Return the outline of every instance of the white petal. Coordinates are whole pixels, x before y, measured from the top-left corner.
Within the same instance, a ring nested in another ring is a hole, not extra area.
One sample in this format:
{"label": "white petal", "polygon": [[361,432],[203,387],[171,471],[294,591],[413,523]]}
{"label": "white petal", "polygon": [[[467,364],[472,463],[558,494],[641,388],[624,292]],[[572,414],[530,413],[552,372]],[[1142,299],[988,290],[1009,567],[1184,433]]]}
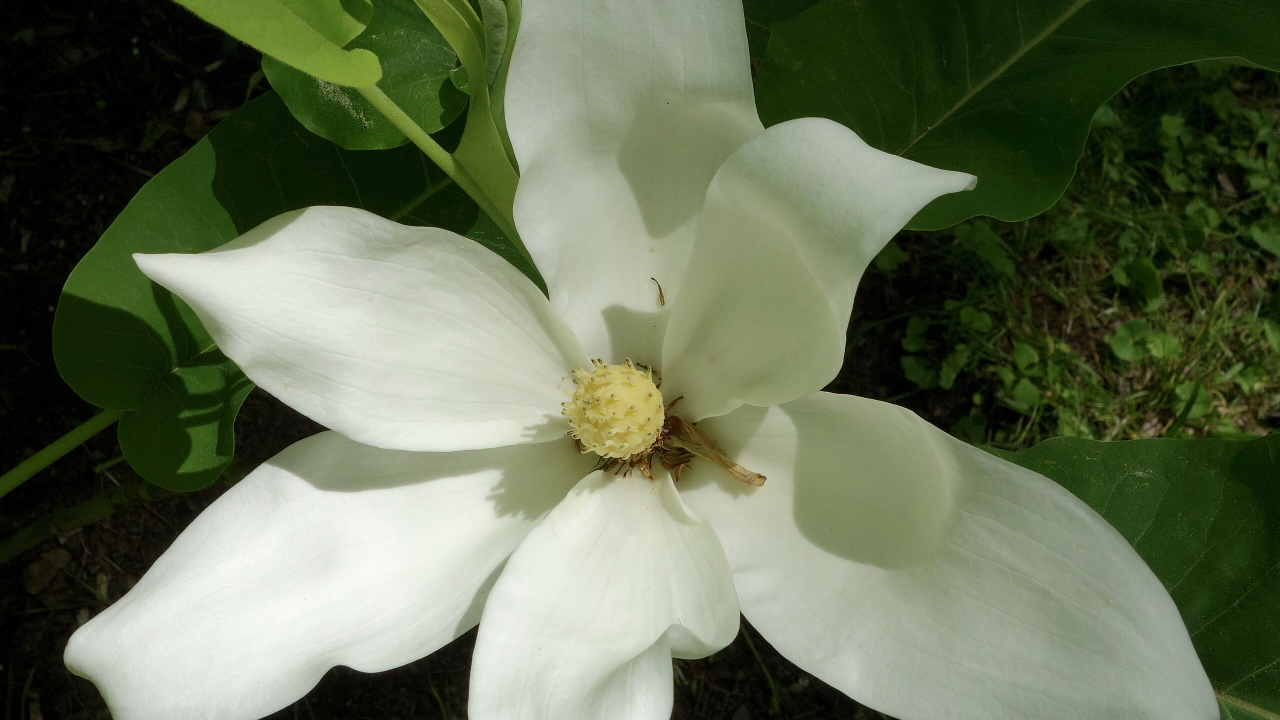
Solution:
{"label": "white petal", "polygon": [[723,414],[743,404],[767,406],[789,401],[821,389],[838,373],[844,356],[844,340],[857,283],[870,261],[922,206],[940,195],[972,188],[972,175],[935,169],[871,148],[848,129],[827,119],[805,118],[773,126],[738,149],[718,171],[707,193],[686,278],[674,300],[662,354],[665,395],[686,397],[682,412],[692,419]]}
{"label": "white petal", "polygon": [[666,472],[657,481],[598,472],[588,475],[522,543],[511,558],[486,603],[473,660],[469,714],[472,720],[667,720],[672,710],[672,657],[702,658],[726,646],[738,632],[739,612],[730,574],[719,542],[708,524],[688,513]]}
{"label": "white petal", "polygon": [[552,305],[564,315],[590,355],[619,363],[626,357],[650,364],[657,363],[667,311],[659,302],[658,282],[669,297],[680,285],[692,240],[692,225],[714,171],[735,148],[762,129],[755,111],[742,6],[738,0],[526,0],[507,85],[506,122],[521,171],[515,205],[515,224],[548,284]]}
{"label": "white petal", "polygon": [[1119,534],[1087,506],[1052,481],[953,439],[903,408],[854,397],[818,394],[775,409],[746,408],[699,424],[744,465],[769,477],[764,487],[746,492],[695,467],[682,484],[682,496],[713,523],[731,562],[744,615],[785,657],[862,703],[903,720],[1023,718],[1042,720],[1217,720],[1215,697],[1175,606],[1161,584]]}
{"label": "white petal", "polygon": [[230,243],[204,254],[134,256],[143,272],[190,304],[221,350],[261,387],[311,418],[362,443],[384,448],[423,451],[454,451],[557,439],[568,430],[561,411],[571,371],[587,361],[571,334],[533,283],[495,254],[472,241],[441,229],[404,226],[352,208],[315,207],[275,217]]}
{"label": "white petal", "polygon": [[330,667],[341,664],[369,673],[393,668],[425,656],[475,625],[497,569],[529,529],[561,498],[585,469],[583,458],[566,442],[444,454],[425,454],[375,449],[352,442],[333,432],[299,441],[245,478],[198,517],[130,592],[73,634],[65,655],[68,668],[98,685],[116,720],[255,720],[304,696]]}

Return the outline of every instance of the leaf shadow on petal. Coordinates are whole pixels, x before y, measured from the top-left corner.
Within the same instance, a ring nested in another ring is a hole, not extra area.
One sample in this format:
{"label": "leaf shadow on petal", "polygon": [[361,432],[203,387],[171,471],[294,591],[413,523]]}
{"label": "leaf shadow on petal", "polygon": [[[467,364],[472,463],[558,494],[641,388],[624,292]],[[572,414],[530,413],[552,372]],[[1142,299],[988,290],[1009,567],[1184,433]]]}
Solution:
{"label": "leaf shadow on petal", "polygon": [[[305,469],[293,468],[293,472],[317,489],[332,492],[358,492],[399,487],[467,475],[496,474],[486,499],[492,503],[495,517],[516,515],[526,518],[538,518],[549,512],[580,479],[591,472],[593,460],[578,452],[569,439],[541,443],[446,453],[426,453],[372,448],[342,437],[350,451]],[[563,470],[563,492],[549,493],[535,478],[531,479],[530,461],[554,464]],[[368,461],[371,452],[381,456],[376,463]],[[294,452],[294,445],[284,452]]]}
{"label": "leaf shadow on petal", "polygon": [[754,125],[746,123],[740,108],[734,102],[704,102],[691,104],[674,92],[664,97],[660,94],[639,103],[641,109],[632,120],[619,149],[618,166],[636,201],[638,211],[648,234],[654,238],[664,238],[685,225],[700,211],[711,179],[723,161],[747,139],[759,131],[758,123]]}
{"label": "leaf shadow on petal", "polygon": [[785,409],[796,427],[795,495],[793,512],[798,528],[811,542],[838,556],[887,569],[900,569],[926,562],[938,549],[954,508],[956,469],[949,453],[935,445],[927,423],[904,408],[876,403],[880,412],[861,417],[843,414],[839,423],[830,423],[830,415]]}
{"label": "leaf shadow on petal", "polygon": [[937,447],[933,435],[940,433],[906,409],[860,399],[869,411],[863,417],[851,412],[847,397],[835,413],[829,404],[800,402],[772,410],[784,412],[794,427],[783,429],[776,419],[764,422],[771,409],[745,406],[734,412],[734,435],[719,439],[730,458],[739,459],[749,441],[756,456],[767,450],[785,470],[753,468],[770,476],[761,488],[749,489],[717,470],[717,482],[729,493],[791,493],[793,518],[800,532],[812,543],[830,553],[857,563],[893,570],[912,567],[928,561],[940,547],[954,511],[959,466],[947,447]]}
{"label": "leaf shadow on petal", "polygon": [[[660,370],[662,339],[668,322],[670,301],[668,297],[667,308],[654,312],[644,312],[631,309],[621,305],[611,305],[601,312],[615,357],[604,358],[607,362],[618,363],[627,358]],[[584,348],[589,355],[597,349]],[[655,286],[655,306],[657,293]],[[669,403],[671,398],[666,398]]]}

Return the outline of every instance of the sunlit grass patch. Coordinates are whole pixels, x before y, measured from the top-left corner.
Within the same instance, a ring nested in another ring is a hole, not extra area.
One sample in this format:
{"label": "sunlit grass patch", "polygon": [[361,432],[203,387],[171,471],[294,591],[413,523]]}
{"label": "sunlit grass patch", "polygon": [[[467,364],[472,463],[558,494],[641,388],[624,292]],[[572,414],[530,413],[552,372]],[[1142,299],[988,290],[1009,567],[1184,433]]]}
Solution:
{"label": "sunlit grass patch", "polygon": [[[903,376],[919,390],[971,394],[972,412],[952,429],[958,436],[1006,447],[1025,446],[1056,434],[1106,439],[1170,436],[1223,437],[1263,434],[1280,420],[1280,91],[1276,75],[1214,63],[1162,72],[1136,81],[1098,112],[1078,174],[1062,200],[1048,213],[1020,224],[973,220],[944,233],[906,236],[876,260],[910,309],[896,320]],[[943,285],[945,298],[920,288]]]}

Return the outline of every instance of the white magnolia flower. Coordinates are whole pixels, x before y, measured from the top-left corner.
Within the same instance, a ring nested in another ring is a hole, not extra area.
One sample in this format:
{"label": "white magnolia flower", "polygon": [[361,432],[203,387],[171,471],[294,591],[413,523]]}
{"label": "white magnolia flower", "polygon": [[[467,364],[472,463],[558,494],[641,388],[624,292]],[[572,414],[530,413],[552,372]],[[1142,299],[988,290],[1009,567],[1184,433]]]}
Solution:
{"label": "white magnolia flower", "polygon": [[[293,703],[335,665],[380,672],[422,658],[479,623],[468,710],[472,720],[666,718],[672,707],[671,657],[703,658],[732,641],[742,613],[786,658],[861,702],[905,720],[1014,718],[1208,720],[1218,717],[1214,696],[1170,596],[1117,532],[1057,484],[955,440],[892,404],[817,392],[839,372],[856,283],[869,261],[916,211],[938,195],[971,187],[972,177],[929,168],[871,149],[841,125],[809,118],[763,129],[755,111],[739,0],[528,0],[508,86],[507,119],[522,172],[515,221],[550,288],[549,301],[521,274],[481,246],[443,230],[402,226],[357,210],[321,207],[282,215],[212,253],[138,257],[142,271],[189,302],[223,350],[262,388],[333,430],[294,444],[225,494],[189,527],[131,591],[73,635],[65,657],[71,670],[96,682],[118,720],[251,720]],[[592,469],[601,456],[577,451],[568,431],[627,467],[653,455],[652,478]],[[665,467],[690,461],[683,447],[714,456],[717,442],[742,480],[767,482],[753,489],[707,459],[694,459],[677,486]],[[662,371],[655,389],[644,366]]]}

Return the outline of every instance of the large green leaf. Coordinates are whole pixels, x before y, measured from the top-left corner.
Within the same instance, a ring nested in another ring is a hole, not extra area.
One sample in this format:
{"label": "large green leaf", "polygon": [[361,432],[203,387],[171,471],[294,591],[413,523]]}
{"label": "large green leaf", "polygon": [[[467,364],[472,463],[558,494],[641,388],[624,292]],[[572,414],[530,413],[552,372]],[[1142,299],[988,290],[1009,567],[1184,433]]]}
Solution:
{"label": "large green leaf", "polygon": [[[377,54],[383,74],[378,86],[426,132],[435,133],[453,121],[465,107],[466,97],[448,78],[457,63],[457,57],[439,32],[412,0],[380,0],[373,6],[373,15],[364,31],[345,46],[348,50],[362,48]],[[264,55],[262,65],[264,73],[294,115],[309,130],[347,149],[381,149],[395,147],[408,142],[408,138],[378,111],[356,90],[318,79],[268,55]]]}
{"label": "large green leaf", "polygon": [[1280,717],[1280,434],[1250,441],[1214,440],[1144,440],[1111,443],[1069,438],[1051,439],[1023,452],[995,452],[1000,456],[1052,478],[1099,512],[1130,542],[1169,591],[1181,613],[1202,662],[1217,693],[1223,718],[1274,720]]}
{"label": "large green leaf", "polygon": [[[212,482],[231,459],[234,416],[251,386],[237,368],[219,352],[188,306],[142,275],[131,258],[132,253],[195,252],[211,249],[283,211],[327,203],[360,207],[405,223],[441,226],[461,232],[484,224],[475,205],[413,146],[370,152],[345,151],[303,129],[272,92],[237,110],[187,153],[160,173],[141,190],[71,274],[61,295],[54,323],[54,354],[61,375],[84,399],[103,408],[127,411],[118,428],[121,446],[130,464],[152,483],[176,490],[191,490]],[[483,241],[512,260],[520,258],[509,242],[489,232]]]}
{"label": "large green leaf", "polygon": [[1075,170],[1095,110],[1128,81],[1151,70],[1207,58],[1238,57],[1275,69],[1280,67],[1280,4],[1273,0],[974,0],[963,2],[928,0],[825,0],[790,19],[773,24],[767,52],[757,74],[757,100],[766,125],[803,116],[825,116],[849,126],[874,147],[934,166],[974,173],[979,179],[976,191],[945,196],[926,207],[912,222],[912,228],[938,229],[982,213],[1006,220],[1021,220],[1047,209],[1062,194]]}
{"label": "large green leaf", "polygon": [[818,2],[820,0],[743,0],[745,20],[751,58],[755,60],[763,57],[769,39],[771,26],[777,22],[788,19]]}
{"label": "large green leaf", "polygon": [[368,18],[356,17],[368,13],[369,5],[358,0],[174,0],[205,20],[260,51],[330,83],[358,87],[376,84],[381,76],[378,57],[366,49],[343,50],[343,46],[360,32]]}

